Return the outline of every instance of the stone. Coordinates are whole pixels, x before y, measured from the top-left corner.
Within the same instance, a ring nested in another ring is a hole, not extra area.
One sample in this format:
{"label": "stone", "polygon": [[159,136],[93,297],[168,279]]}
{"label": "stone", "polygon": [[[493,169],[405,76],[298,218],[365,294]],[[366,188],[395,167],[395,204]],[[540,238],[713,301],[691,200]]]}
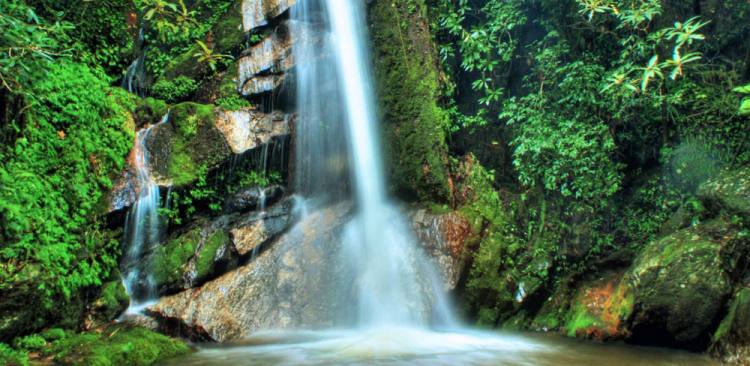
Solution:
{"label": "stone", "polygon": [[219,111],[215,125],[218,130],[224,135],[229,146],[234,154],[241,154],[249,150],[254,149],[266,144],[270,143],[272,138],[281,136],[285,136],[289,134],[289,123],[291,116],[277,111],[270,113],[263,113],[246,108],[235,111]]}
{"label": "stone", "polygon": [[715,357],[720,358],[728,365],[746,365],[750,357],[750,283],[736,292],[730,304],[728,313],[719,326],[713,336],[710,352]]}
{"label": "stone", "polygon": [[418,238],[420,243],[441,272],[447,290],[454,290],[460,278],[462,266],[462,255],[467,241],[471,234],[471,226],[467,219],[455,212],[440,214],[428,213],[424,210],[417,210],[410,214],[413,229]]}
{"label": "stone", "polygon": [[746,218],[750,218],[750,168],[739,168],[724,172],[717,177],[709,180],[700,186],[698,192],[699,198],[711,209],[718,211],[725,211],[732,214],[738,214]]}
{"label": "stone", "polygon": [[628,340],[637,343],[653,345],[672,346],[703,351],[708,345],[710,335],[732,291],[729,271],[736,266],[735,248],[738,242],[738,232],[720,218],[697,226],[684,229],[650,243],[644,248],[627,274],[625,280],[633,292],[633,312],[628,321],[631,334]]}
{"label": "stone", "polygon": [[256,252],[265,244],[287,229],[290,223],[290,215],[292,204],[291,200],[285,200],[277,205],[256,214],[248,216],[233,226],[230,230],[233,247],[235,252],[240,256],[245,256],[251,253]]}
{"label": "stone", "polygon": [[283,13],[296,3],[296,0],[242,0],[242,8],[243,28],[245,32],[249,32],[255,29],[269,24],[269,21],[277,17]]}
{"label": "stone", "polygon": [[277,202],[284,195],[284,187],[277,185],[271,185],[273,186],[263,187],[256,186],[242,189],[226,200],[224,207],[224,212],[226,213],[245,212],[267,207]]}
{"label": "stone", "polygon": [[599,278],[581,283],[574,294],[570,306],[570,311],[563,329],[567,336],[600,340],[598,341],[624,339],[629,335],[626,323],[633,311],[633,294],[622,280],[624,276],[623,271],[607,273]]}
{"label": "stone", "polygon": [[261,329],[286,329],[304,327],[332,327],[346,312],[348,305],[339,291],[352,292],[352,281],[340,283],[334,279],[349,278],[342,275],[343,269],[336,265],[335,257],[339,251],[340,240],[336,240],[351,212],[351,204],[344,203],[333,207],[316,211],[279,238],[270,248],[261,252],[253,261],[206,284],[200,288],[191,289],[162,299],[155,305],[148,308],[147,313],[169,327],[165,330],[177,328],[187,332],[194,339],[224,342],[242,339]]}
{"label": "stone", "polygon": [[113,279],[103,284],[99,294],[95,300],[89,304],[84,321],[84,329],[91,329],[106,324],[115,319],[127,309],[130,300],[119,274],[121,273],[117,272],[111,277]]}

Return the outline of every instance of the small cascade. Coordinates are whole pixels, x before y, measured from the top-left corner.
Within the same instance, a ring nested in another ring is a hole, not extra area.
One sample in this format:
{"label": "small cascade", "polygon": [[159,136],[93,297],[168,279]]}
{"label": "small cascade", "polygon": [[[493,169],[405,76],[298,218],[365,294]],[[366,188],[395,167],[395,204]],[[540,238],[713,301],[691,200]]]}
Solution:
{"label": "small cascade", "polygon": [[[158,211],[160,204],[160,189],[151,176],[149,168],[150,156],[145,145],[151,131],[157,124],[138,131],[131,157],[137,178],[137,199],[131,208],[126,220],[125,247],[125,255],[122,263],[124,284],[131,299],[131,303],[128,313],[136,312],[151,300],[158,296],[152,276],[148,272],[148,267],[142,263],[143,254],[148,250],[159,243],[161,238],[161,222]],[[162,119],[159,124],[168,122],[168,112]]]}
{"label": "small cascade", "polygon": [[145,61],[146,53],[144,49],[145,39],[145,31],[144,26],[140,28],[138,37],[137,46],[137,57],[127,69],[122,82],[122,88],[129,91],[131,93],[142,97],[144,96],[146,79],[146,68]]}
{"label": "small cascade", "polygon": [[[298,120],[296,132],[296,190],[315,206],[339,200],[353,199],[356,204],[356,216],[346,226],[342,239],[341,264],[353,278],[342,279],[342,283],[354,281],[354,302],[351,308],[356,320],[354,326],[370,328],[393,327],[447,327],[453,325],[452,314],[443,290],[442,282],[430,261],[417,246],[415,237],[408,226],[408,220],[388,200],[379,143],[376,111],[371,82],[365,18],[364,1],[334,0],[305,0],[292,9],[293,30],[298,38],[294,44],[294,55],[297,60],[314,60],[297,66],[297,96]],[[322,34],[322,40],[311,41],[303,36],[309,33]],[[305,27],[314,28],[314,32],[306,32]]]}

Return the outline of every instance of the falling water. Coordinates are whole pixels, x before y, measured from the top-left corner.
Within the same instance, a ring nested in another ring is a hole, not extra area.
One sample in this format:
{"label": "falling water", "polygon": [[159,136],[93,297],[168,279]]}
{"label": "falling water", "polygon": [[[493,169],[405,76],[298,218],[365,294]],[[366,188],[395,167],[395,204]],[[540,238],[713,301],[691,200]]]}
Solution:
{"label": "falling water", "polygon": [[[137,133],[132,158],[137,180],[137,199],[129,212],[126,224],[126,250],[123,262],[123,280],[127,291],[131,299],[130,312],[136,311],[149,301],[157,297],[153,278],[148,272],[148,268],[143,265],[142,256],[145,250],[159,243],[160,237],[160,220],[158,212],[160,197],[159,187],[152,179],[149,168],[149,154],[145,144],[155,125],[141,130]],[[168,119],[168,114],[162,118],[160,123],[166,123]]]}
{"label": "falling water", "polygon": [[346,182],[350,182],[353,197],[357,205],[357,214],[344,230],[342,262],[355,276],[357,325],[366,327],[404,326],[423,327],[449,324],[451,318],[439,279],[431,264],[418,249],[404,217],[388,203],[377,131],[377,120],[370,73],[364,2],[347,0],[307,0],[297,5],[292,11],[295,56],[298,60],[314,60],[297,67],[297,105],[299,116],[296,138],[296,175],[298,192],[319,202],[334,199],[345,199]]}

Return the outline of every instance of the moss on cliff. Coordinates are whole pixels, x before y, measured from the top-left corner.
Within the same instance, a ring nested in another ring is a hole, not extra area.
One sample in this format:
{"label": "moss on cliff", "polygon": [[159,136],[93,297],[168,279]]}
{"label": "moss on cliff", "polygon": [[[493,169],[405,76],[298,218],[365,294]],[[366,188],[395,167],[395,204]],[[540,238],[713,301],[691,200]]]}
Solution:
{"label": "moss on cliff", "polygon": [[160,288],[169,288],[174,287],[183,281],[183,277],[186,272],[187,264],[189,260],[194,254],[202,239],[201,228],[195,228],[169,241],[164,245],[159,246],[154,252],[151,257],[151,262],[153,277],[156,284]]}
{"label": "moss on cliff", "polygon": [[447,158],[446,131],[447,115],[438,103],[440,95],[439,69],[432,35],[423,13],[426,8],[423,0],[377,0],[371,6],[370,17],[374,48],[375,70],[385,124],[384,129],[389,158],[391,179],[400,195],[425,201],[446,202],[450,194]]}

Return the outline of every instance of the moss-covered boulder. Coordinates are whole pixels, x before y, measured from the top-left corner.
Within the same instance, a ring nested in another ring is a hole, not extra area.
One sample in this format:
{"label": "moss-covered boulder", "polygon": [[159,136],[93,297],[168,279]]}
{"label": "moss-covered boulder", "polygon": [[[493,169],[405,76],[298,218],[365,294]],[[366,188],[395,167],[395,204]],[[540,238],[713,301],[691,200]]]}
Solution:
{"label": "moss-covered boulder", "polygon": [[191,229],[170,239],[153,250],[146,259],[150,265],[154,283],[161,293],[188,288],[210,277],[216,270],[223,258],[222,254],[227,254],[230,243],[228,232],[222,227],[213,227],[207,224],[198,224]]}
{"label": "moss-covered boulder", "polygon": [[372,35],[376,78],[384,120],[385,145],[388,155],[391,180],[400,196],[423,201],[447,202],[450,195],[446,139],[447,115],[438,103],[440,96],[439,64],[435,44],[425,13],[427,8],[423,0],[375,0],[370,6],[370,27]]}
{"label": "moss-covered boulder", "polygon": [[53,342],[41,352],[42,356],[56,364],[93,366],[142,365],[150,365],[159,361],[191,352],[190,347],[183,342],[151,331],[144,328],[122,326],[118,325],[109,327],[98,332],[89,332],[78,334],[70,334]]}
{"label": "moss-covered boulder", "polygon": [[718,211],[723,211],[732,214],[737,214],[750,219],[750,167],[748,168],[738,168],[723,172],[716,178],[710,180],[699,187],[699,196],[709,208]]}
{"label": "moss-covered boulder", "polygon": [[42,295],[38,289],[39,284],[35,279],[41,276],[39,266],[28,262],[23,268],[15,274],[14,282],[0,285],[0,341],[8,342],[16,336],[36,330],[43,326],[50,319],[45,318],[50,315],[43,301]]}
{"label": "moss-covered boulder", "polygon": [[98,295],[95,300],[90,303],[86,318],[84,320],[84,328],[89,329],[105,324],[115,319],[126,310],[129,304],[129,297],[123,284],[121,279],[117,278],[121,275],[118,272],[112,276],[110,276],[111,280],[103,284]]}
{"label": "moss-covered boulder", "polygon": [[746,365],[750,357],[750,287],[745,287],[736,292],[733,299],[730,304],[728,312],[713,336],[712,340],[711,353],[715,356],[721,358],[728,364]]}
{"label": "moss-covered boulder", "polygon": [[738,231],[725,221],[719,219],[694,227],[682,230],[648,244],[640,254],[627,275],[626,280],[633,291],[634,305],[629,327],[632,334],[629,338],[632,342],[656,345],[677,346],[690,349],[702,350],[707,347],[712,332],[718,323],[723,308],[732,291],[730,275],[737,262],[736,252]]}
{"label": "moss-covered boulder", "polygon": [[196,181],[203,170],[214,168],[230,156],[231,151],[225,137],[215,124],[218,118],[218,113],[213,105],[207,105],[188,102],[175,105],[170,109],[168,122],[153,126],[146,140],[146,147],[151,155],[150,168],[155,179],[160,185],[169,186],[184,186]]}

